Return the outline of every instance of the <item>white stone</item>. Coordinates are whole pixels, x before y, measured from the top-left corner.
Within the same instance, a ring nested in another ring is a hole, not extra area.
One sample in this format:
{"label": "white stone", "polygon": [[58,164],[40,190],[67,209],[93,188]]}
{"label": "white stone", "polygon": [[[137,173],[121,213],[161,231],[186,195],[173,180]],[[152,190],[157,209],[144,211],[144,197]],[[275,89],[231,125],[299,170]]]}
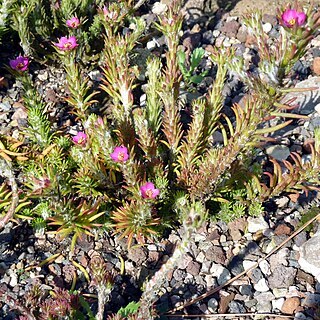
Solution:
{"label": "white stone", "polygon": [[276,309],[281,310],[282,307],[284,303],[285,299],[283,298],[278,298],[280,299],[272,300],[272,305],[273,309]]}
{"label": "white stone", "polygon": [[266,23],[264,23],[263,26],[263,31],[268,34],[272,29],[272,24],[268,22]]}
{"label": "white stone", "polygon": [[243,266],[244,270],[247,270],[254,266],[256,263],[256,262],[249,260],[244,260],[243,262]]}
{"label": "white stone", "polygon": [[18,283],[18,277],[14,272],[12,275],[11,273],[9,285],[12,287],[16,286]]}
{"label": "white stone", "polygon": [[152,13],[159,15],[161,15],[165,13],[168,9],[168,7],[165,3],[158,2],[154,3],[154,4],[152,8]]}
{"label": "white stone", "polygon": [[206,240],[206,236],[202,234],[197,234],[199,233],[195,234],[194,241],[197,242],[201,242]]}
{"label": "white stone", "polygon": [[319,115],[320,113],[320,103],[315,106],[315,110]]}
{"label": "white stone", "polygon": [[300,256],[298,262],[300,265],[302,270],[313,275],[319,283],[320,281],[320,257],[319,252],[320,234],[318,233],[317,233],[310,239],[303,244],[300,248]]}
{"label": "white stone", "polygon": [[255,284],[254,285],[254,289],[257,291],[261,292],[265,292],[269,291],[269,289],[266,279],[263,278],[261,279]]}
{"label": "white stone", "polygon": [[217,38],[220,34],[220,31],[216,29],[215,31],[214,29],[212,33],[213,37]]}
{"label": "white stone", "polygon": [[264,230],[268,228],[270,228],[269,227],[268,223],[264,220],[263,216],[260,216],[255,218],[253,217],[248,217],[247,222],[248,220],[248,232],[253,233],[258,232],[256,231]]}
{"label": "white stone", "polygon": [[157,47],[157,43],[153,40],[151,40],[147,42],[146,46],[148,50],[151,50]]}
{"label": "white stone", "polygon": [[203,251],[202,251],[197,255],[196,260],[197,262],[202,263],[203,263],[205,259],[205,255]]}
{"label": "white stone", "polygon": [[270,267],[269,263],[265,260],[263,260],[259,262],[259,266],[262,273],[266,275],[270,275],[271,273]]}

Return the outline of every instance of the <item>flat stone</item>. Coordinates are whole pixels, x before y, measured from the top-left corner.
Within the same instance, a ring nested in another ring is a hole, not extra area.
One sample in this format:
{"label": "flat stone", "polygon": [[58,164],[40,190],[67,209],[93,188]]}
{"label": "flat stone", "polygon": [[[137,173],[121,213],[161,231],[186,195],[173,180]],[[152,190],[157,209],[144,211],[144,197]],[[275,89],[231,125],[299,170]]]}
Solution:
{"label": "flat stone", "polygon": [[180,260],[178,264],[178,268],[181,269],[186,269],[188,265],[193,259],[189,254],[185,254]]}

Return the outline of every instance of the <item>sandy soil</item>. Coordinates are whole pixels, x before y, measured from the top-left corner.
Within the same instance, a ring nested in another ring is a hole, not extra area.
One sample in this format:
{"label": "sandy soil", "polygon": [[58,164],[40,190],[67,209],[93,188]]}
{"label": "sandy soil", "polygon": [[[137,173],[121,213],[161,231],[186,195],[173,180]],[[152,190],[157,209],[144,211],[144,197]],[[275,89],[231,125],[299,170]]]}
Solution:
{"label": "sandy soil", "polygon": [[[263,13],[274,14],[276,13],[277,8],[282,7],[280,6],[285,6],[289,3],[293,4],[295,1],[281,0],[237,0],[233,1],[221,0],[216,2],[221,6],[225,3],[231,3],[231,7],[233,7],[230,12],[231,15],[236,15],[236,16],[244,14],[249,11],[262,10]],[[297,2],[305,8],[309,8],[311,0],[301,0]],[[320,0],[314,0],[314,5],[320,5]]]}

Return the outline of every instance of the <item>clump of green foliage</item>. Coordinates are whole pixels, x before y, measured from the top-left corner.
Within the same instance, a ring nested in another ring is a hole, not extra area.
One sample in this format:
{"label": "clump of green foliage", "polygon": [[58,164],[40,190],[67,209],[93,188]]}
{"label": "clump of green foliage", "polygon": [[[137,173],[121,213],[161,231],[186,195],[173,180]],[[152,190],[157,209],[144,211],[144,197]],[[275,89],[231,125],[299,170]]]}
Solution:
{"label": "clump of green foliage", "polygon": [[[293,153],[290,159],[281,164],[272,159],[273,171],[264,173],[259,163],[255,163],[254,155],[271,134],[287,125],[300,116],[287,111],[292,107],[281,102],[290,89],[285,85],[294,62],[301,58],[308,43],[320,24],[319,15],[308,10],[305,23],[291,27],[284,25],[281,36],[271,48],[263,31],[261,13],[247,17],[247,23],[255,37],[260,56],[257,74],[247,73],[244,61],[231,49],[219,49],[208,55],[217,70],[214,80],[206,96],[194,100],[191,105],[189,123],[183,123],[181,113],[184,106],[180,96],[182,77],[188,86],[198,84],[206,74],[196,74],[200,62],[204,57],[204,49],[198,48],[191,54],[189,63],[179,49],[179,34],[183,20],[179,13],[180,1],[174,0],[153,26],[165,36],[167,48],[164,61],[151,53],[146,62],[145,105],[136,104],[135,96],[141,70],[131,62],[140,39],[145,35],[145,21],[135,14],[133,1],[111,2],[103,8],[99,1],[61,0],[58,7],[49,1],[13,1],[12,27],[19,35],[24,56],[42,61],[51,58],[60,62],[65,71],[69,95],[62,106],[73,110],[79,130],[72,138],[67,132],[53,130],[45,103],[37,91],[27,70],[30,60],[15,61],[11,66],[16,77],[22,82],[24,90],[23,100],[28,114],[28,124],[23,133],[24,140],[11,144],[9,139],[0,151],[4,165],[0,169],[1,175],[15,179],[6,171],[21,170],[19,195],[14,195],[17,210],[18,199],[28,201],[30,206],[15,217],[25,217],[45,232],[52,232],[63,237],[72,236],[71,249],[75,248],[77,239],[83,235],[99,236],[98,226],[128,239],[129,248],[135,241],[143,243],[148,239],[153,242],[165,228],[181,225],[185,228],[184,237],[172,256],[146,285],[136,314],[138,319],[154,319],[151,306],[156,301],[165,278],[188,248],[190,237],[208,217],[228,221],[244,216],[262,214],[264,202],[284,192],[295,193],[318,189],[319,179],[320,136],[317,130],[309,163],[303,163],[300,155]],[[233,115],[229,117],[222,112],[224,104],[223,87],[230,72],[236,72],[247,87],[247,96],[243,106],[235,104],[231,107]],[[87,72],[97,61],[101,61],[102,80],[98,91],[90,87]],[[97,319],[102,319],[104,307],[111,289],[102,278],[98,286],[99,312]],[[1,188],[0,209],[7,208],[11,195],[4,184]],[[99,276],[105,265],[101,260],[91,272]],[[279,124],[272,127],[264,126],[271,117],[279,119]],[[66,28],[66,21],[76,17],[77,27]],[[122,319],[123,314],[117,314],[109,319]],[[218,133],[222,138],[222,142],[212,138]]]}

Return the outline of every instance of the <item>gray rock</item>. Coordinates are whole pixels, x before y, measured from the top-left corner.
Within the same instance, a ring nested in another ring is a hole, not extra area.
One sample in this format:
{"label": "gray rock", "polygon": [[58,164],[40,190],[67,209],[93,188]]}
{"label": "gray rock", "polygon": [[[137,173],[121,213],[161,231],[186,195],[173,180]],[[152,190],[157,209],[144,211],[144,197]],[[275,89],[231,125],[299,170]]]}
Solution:
{"label": "gray rock", "polygon": [[263,279],[263,275],[260,269],[256,268],[252,270],[248,273],[249,278],[251,279],[253,283],[257,283],[261,280]]}
{"label": "gray rock", "polygon": [[9,102],[5,101],[7,102],[4,102],[0,103],[0,111],[4,112],[8,111],[12,108]]}
{"label": "gray rock", "polygon": [[227,269],[221,265],[213,263],[213,264],[210,270],[210,273],[217,278],[217,281],[219,285],[221,285],[228,281],[230,278],[231,280],[231,275],[228,269]]}
{"label": "gray rock", "polygon": [[252,300],[245,301],[245,305],[247,308],[251,308],[255,306],[256,304],[257,306],[257,300],[255,299],[250,299]]}
{"label": "gray rock", "polygon": [[215,313],[218,307],[218,302],[215,298],[211,298],[208,302],[207,305],[208,309],[211,313]]}
{"label": "gray rock", "polygon": [[185,254],[182,259],[181,258],[178,264],[178,268],[181,269],[186,269],[188,265],[193,259],[189,254]]}
{"label": "gray rock", "polygon": [[184,270],[176,269],[173,273],[173,277],[176,281],[180,282],[178,281],[183,281],[186,276],[186,272]]}
{"label": "gray rock", "polygon": [[286,267],[282,265],[278,265],[273,271],[272,269],[272,274],[271,274],[268,279],[270,289],[279,288],[286,288],[294,284],[295,276],[297,272],[296,268],[290,267]]}
{"label": "gray rock", "polygon": [[276,253],[270,257],[270,265],[271,271],[275,269],[277,266],[282,265],[287,266],[288,264],[289,249],[287,248],[282,248]]}
{"label": "gray rock", "polygon": [[[293,104],[297,104],[299,106],[298,110],[300,114],[307,115],[315,111],[315,106],[320,103],[320,77],[315,76],[307,79],[298,83],[295,88],[299,88],[303,90],[300,92],[294,92],[290,93],[285,97],[283,103],[291,99],[295,98]],[[306,91],[308,90],[303,91],[304,88],[316,88],[316,90],[310,91]]]}
{"label": "gray rock", "polygon": [[290,150],[287,146],[281,145],[271,145],[266,148],[266,153],[274,158],[279,161],[286,160],[290,154]]}
{"label": "gray rock", "polygon": [[308,273],[312,274],[316,278],[319,283],[320,281],[320,260],[319,249],[320,237],[320,233],[317,233],[317,234],[303,244],[300,248],[300,257],[298,261],[298,262],[301,267],[301,269]]}
{"label": "gray rock", "polygon": [[246,310],[242,304],[240,302],[236,301],[231,301],[228,306],[228,309],[230,313],[245,313],[246,311]]}
{"label": "gray rock", "polygon": [[241,285],[239,288],[240,293],[243,295],[248,296],[252,296],[253,292],[252,290],[252,286],[250,285]]}

